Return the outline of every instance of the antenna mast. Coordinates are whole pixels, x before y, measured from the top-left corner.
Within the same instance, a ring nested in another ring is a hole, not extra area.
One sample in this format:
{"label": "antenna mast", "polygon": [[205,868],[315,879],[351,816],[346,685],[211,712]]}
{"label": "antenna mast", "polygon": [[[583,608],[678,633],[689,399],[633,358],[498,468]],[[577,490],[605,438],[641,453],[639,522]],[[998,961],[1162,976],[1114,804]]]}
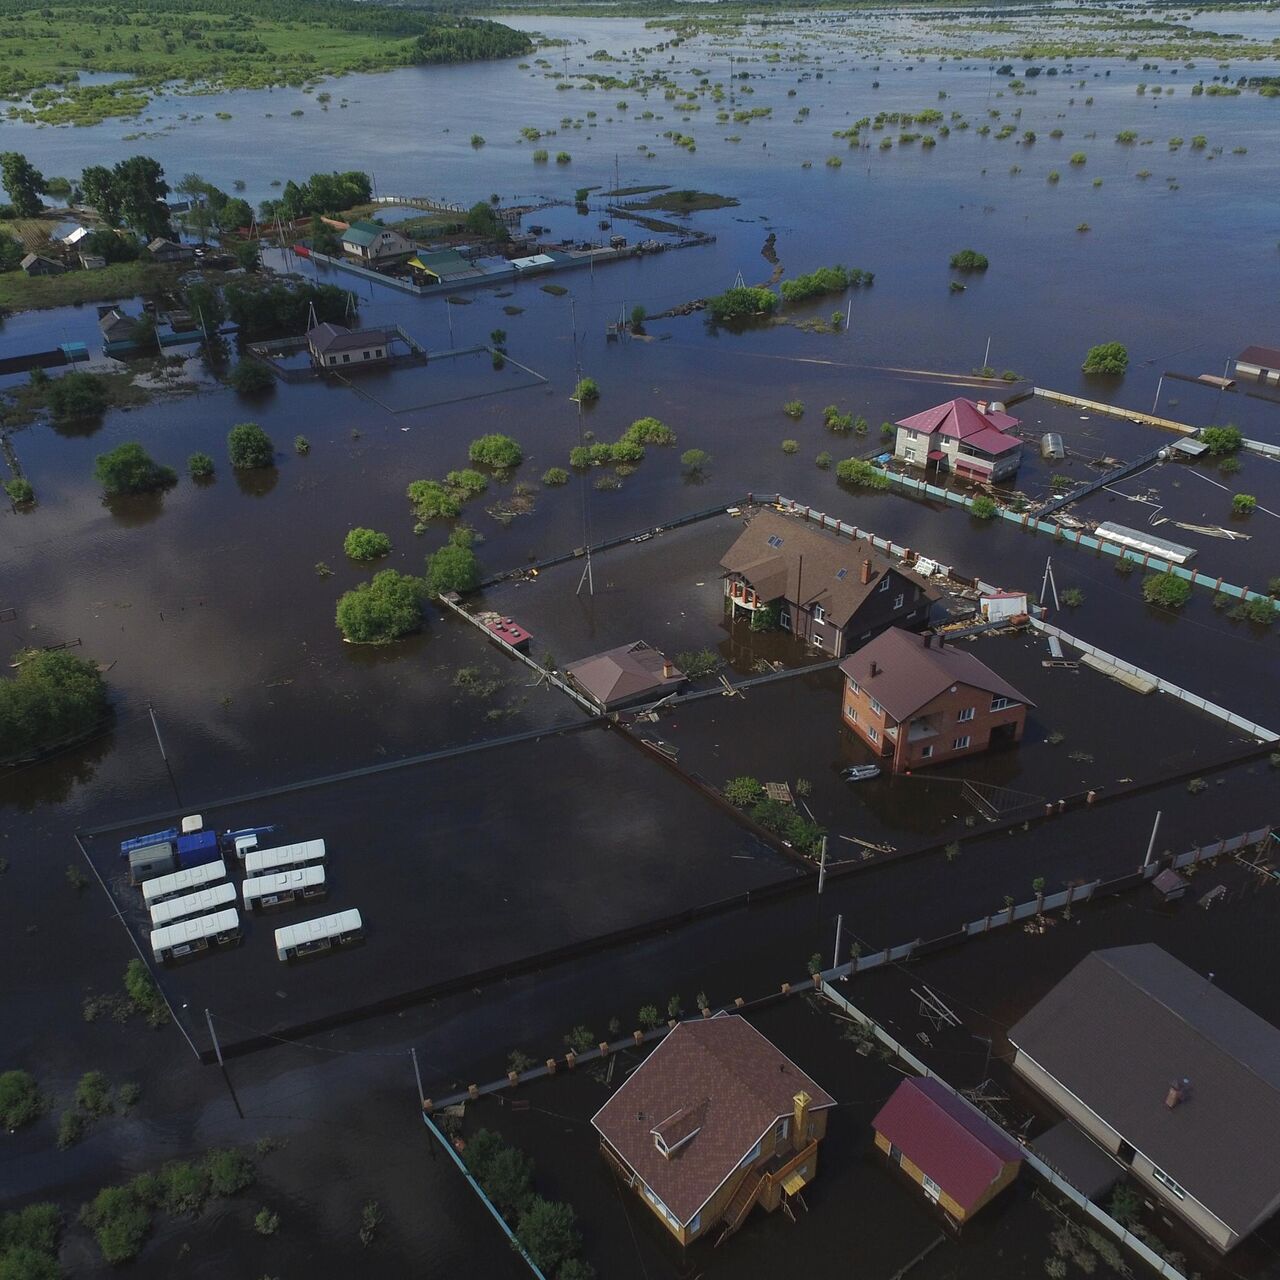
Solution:
{"label": "antenna mast", "polygon": [[[591,555],[591,539],[589,521],[589,501],[585,471],[580,480],[582,512],[583,542],[585,561],[584,569],[575,594],[580,595],[585,583],[589,596],[594,597],[594,585]],[[573,339],[575,374],[578,385],[582,380],[582,371],[579,354],[579,345],[576,324],[576,301],[571,298],[571,321],[573,328]],[[582,400],[575,385],[575,398],[577,409],[580,446],[585,446],[585,432]]]}

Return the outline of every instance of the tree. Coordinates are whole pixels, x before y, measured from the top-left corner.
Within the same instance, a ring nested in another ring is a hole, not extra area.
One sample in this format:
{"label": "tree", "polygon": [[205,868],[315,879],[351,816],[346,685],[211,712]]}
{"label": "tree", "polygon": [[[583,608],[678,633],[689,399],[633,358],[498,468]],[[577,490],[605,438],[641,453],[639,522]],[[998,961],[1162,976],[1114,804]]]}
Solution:
{"label": "tree", "polygon": [[188,459],[188,473],[193,480],[204,480],[213,477],[215,467],[214,460],[209,455],[202,452],[197,452],[190,455]]}
{"label": "tree", "polygon": [[50,382],[45,397],[47,403],[56,419],[71,421],[91,419],[101,414],[107,406],[109,397],[106,384],[99,375],[77,372],[72,372]]}
{"label": "tree", "polygon": [[710,462],[710,456],[706,451],[696,448],[685,451],[681,456],[681,463],[690,473],[700,474]]}
{"label": "tree", "polygon": [[131,1185],[103,1188],[93,1200],[82,1208],[80,1216],[83,1223],[92,1230],[105,1260],[113,1266],[129,1261],[139,1253],[151,1226],[151,1211]]}
{"label": "tree", "polygon": [[15,677],[0,680],[0,761],[19,760],[53,745],[91,731],[102,721],[108,707],[105,683],[94,664],[63,651],[31,651],[21,654]]}
{"label": "tree", "polygon": [[707,309],[713,321],[722,322],[744,319],[762,315],[771,315],[778,305],[778,296],[767,288],[738,287],[707,299]]}
{"label": "tree", "polygon": [[634,421],[621,436],[622,440],[641,445],[670,446],[676,444],[676,434],[669,426],[652,416],[645,416]]}
{"label": "tree", "polygon": [[176,482],[176,473],[169,467],[156,463],[137,442],[126,442],[107,452],[99,455],[95,461],[94,474],[107,496],[142,493],[160,490],[170,486]]}
{"label": "tree", "polygon": [[18,269],[25,255],[24,246],[12,236],[7,233],[0,233],[0,272],[10,272]]}
{"label": "tree", "polygon": [[420,628],[422,620],[421,608],[422,580],[384,568],[373,579],[344,594],[338,602],[336,613],[337,626],[348,641],[357,643],[380,644],[388,643]]}
{"label": "tree", "polygon": [[274,466],[274,446],[269,436],[258,424],[249,422],[235,425],[228,434],[228,447],[231,464],[235,469],[252,469]]}
{"label": "tree", "polygon": [[516,1233],[522,1245],[544,1273],[553,1274],[581,1248],[581,1241],[575,1225],[575,1215],[571,1206],[565,1203],[549,1201],[534,1195],[520,1214]]}
{"label": "tree", "polygon": [[506,227],[496,210],[487,202],[481,201],[474,203],[465,216],[464,223],[466,230],[472,234],[489,239],[504,241],[509,238]]}
{"label": "tree", "polygon": [[44,189],[45,183],[42,174],[34,168],[23,154],[10,151],[0,153],[0,176],[16,215],[23,218],[33,218],[40,213],[42,206],[40,194]]}
{"label": "tree", "polygon": [[1127,368],[1129,359],[1127,348],[1119,342],[1110,342],[1090,347],[1082,367],[1084,372],[1115,375],[1123,374]]}
{"label": "tree", "polygon": [[391,549],[391,541],[387,535],[367,528],[357,527],[350,530],[344,540],[344,552],[349,558],[362,561],[371,560],[388,554]]}
{"label": "tree", "polygon": [[241,394],[248,395],[258,394],[273,389],[275,385],[275,377],[267,366],[257,361],[241,359],[228,377],[233,388]]}
{"label": "tree", "polygon": [[522,461],[523,455],[521,447],[512,437],[494,433],[476,439],[471,442],[468,453],[470,461],[500,469],[509,469],[518,465]]}
{"label": "tree", "polygon": [[1241,430],[1230,424],[1220,427],[1206,427],[1200,431],[1199,438],[1211,455],[1217,456],[1230,454],[1239,450],[1243,441]]}
{"label": "tree", "polygon": [[747,807],[756,803],[764,797],[764,788],[755,778],[748,776],[741,776],[730,780],[725,784],[724,795],[731,803],[740,807]]}
{"label": "tree", "polygon": [[954,269],[974,271],[980,271],[988,269],[989,263],[987,256],[972,249],[965,249],[952,255],[949,265]]}
{"label": "tree", "polygon": [[413,504],[416,516],[421,523],[433,519],[453,519],[461,513],[461,499],[459,495],[436,480],[418,480],[410,483],[407,489],[407,496]]}
{"label": "tree", "polygon": [[104,165],[95,165],[85,168],[81,175],[80,185],[85,204],[96,210],[108,227],[118,226],[121,220],[120,198],[114,173]]}
{"label": "tree", "polygon": [[986,495],[980,495],[973,500],[970,510],[973,516],[979,519],[988,520],[996,515],[999,509],[998,504],[990,497]]}
{"label": "tree", "polygon": [[246,241],[235,244],[234,250],[238,266],[248,273],[255,273],[261,265],[261,253],[257,243]]}
{"label": "tree", "polygon": [[1169,572],[1165,572],[1148,576],[1144,581],[1142,587],[1143,598],[1148,603],[1172,609],[1181,608],[1191,596],[1191,587],[1188,581]]}
{"label": "tree", "polygon": [[1257,505],[1256,496],[1244,493],[1236,493],[1232,499],[1232,511],[1238,515],[1247,515],[1252,513]]}
{"label": "tree", "polygon": [[849,458],[836,463],[836,471],[838,479],[843,482],[878,490],[887,490],[891,483],[886,475],[869,462],[855,458]]}
{"label": "tree", "polygon": [[247,201],[240,197],[230,197],[222,206],[218,213],[218,226],[224,231],[236,231],[249,229],[253,222],[253,210]]}
{"label": "tree", "polygon": [[582,377],[576,385],[571,399],[583,405],[593,403],[601,398],[598,383],[592,377]]}
{"label": "tree", "polygon": [[141,254],[141,247],[135,238],[127,234],[118,234],[112,230],[100,228],[91,232],[81,240],[80,249],[84,252],[101,256],[111,263],[136,260]]}
{"label": "tree", "polygon": [[533,1196],[533,1161],[517,1148],[504,1146],[488,1163],[482,1185],[491,1200],[505,1217],[515,1218]]}
{"label": "tree", "polygon": [[0,1127],[6,1130],[14,1130],[36,1119],[43,1109],[43,1102],[34,1078],[28,1072],[20,1070],[9,1070],[0,1074]]}
{"label": "tree", "polygon": [[455,531],[449,542],[427,557],[426,588],[429,595],[434,597],[452,592],[465,593],[477,589],[480,579],[478,561],[470,545],[470,535],[462,531]]}
{"label": "tree", "polygon": [[156,160],[146,156],[134,156],[115,164],[113,171],[113,187],[118,196],[120,213],[126,223],[147,241],[164,234],[169,230],[169,214],[163,199],[169,192],[162,168]]}
{"label": "tree", "polygon": [[564,485],[569,480],[569,474],[565,469],[558,467],[551,467],[544,472],[541,478],[542,485],[553,487]]}

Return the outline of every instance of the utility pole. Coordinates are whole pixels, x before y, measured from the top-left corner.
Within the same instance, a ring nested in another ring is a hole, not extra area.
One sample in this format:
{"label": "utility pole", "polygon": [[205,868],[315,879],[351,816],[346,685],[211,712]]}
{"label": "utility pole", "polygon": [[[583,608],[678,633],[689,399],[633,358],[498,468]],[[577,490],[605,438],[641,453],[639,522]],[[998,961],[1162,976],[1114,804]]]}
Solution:
{"label": "utility pole", "polygon": [[[584,569],[575,594],[580,595],[585,583],[589,596],[594,597],[594,588],[588,508],[589,498],[584,474],[580,481],[580,489],[582,505],[583,543],[585,559]],[[576,324],[576,301],[571,297],[571,317],[575,372],[578,385],[582,380],[582,373]],[[580,446],[585,445],[585,434],[582,399],[580,395],[575,394],[578,421]]]}
{"label": "utility pole", "polygon": [[842,931],[842,925],[843,917],[840,913],[837,918],[833,960],[833,968],[839,967],[840,962]]}
{"label": "utility pole", "polygon": [[207,1024],[213,1044],[217,1061],[230,1094],[240,1120],[245,1120],[244,1114],[226,1068],[210,1011],[206,1007],[205,1012]]}
{"label": "utility pole", "polygon": [[1155,415],[1163,384],[1164,374],[1162,373],[1159,379],[1156,393],[1151,412],[1153,416]]}
{"label": "utility pole", "polygon": [[410,1050],[417,1086],[418,1107],[421,1112],[424,1100],[422,1081],[415,1046],[411,1046]]}
{"label": "utility pole", "polygon": [[1051,588],[1055,607],[1059,612],[1061,608],[1056,587],[1056,581],[1053,574],[1051,557],[1047,557],[1045,571],[1040,596],[1040,606],[1044,608],[1046,597],[1046,591]]}
{"label": "utility pole", "polygon": [[989,367],[989,357],[992,339],[990,335],[987,340],[982,367],[985,369]]}
{"label": "utility pole", "polygon": [[1157,835],[1161,820],[1162,811],[1157,811],[1143,864],[1142,864],[1144,871],[1150,863],[1154,851]]}
{"label": "utility pole", "polygon": [[158,726],[157,718],[152,705],[148,702],[148,711],[159,750],[163,761],[168,764],[167,756]]}
{"label": "utility pole", "polygon": [[825,884],[827,851],[827,847],[828,841],[827,836],[823,835],[821,842],[819,874],[818,879],[817,891],[820,896],[823,893]]}

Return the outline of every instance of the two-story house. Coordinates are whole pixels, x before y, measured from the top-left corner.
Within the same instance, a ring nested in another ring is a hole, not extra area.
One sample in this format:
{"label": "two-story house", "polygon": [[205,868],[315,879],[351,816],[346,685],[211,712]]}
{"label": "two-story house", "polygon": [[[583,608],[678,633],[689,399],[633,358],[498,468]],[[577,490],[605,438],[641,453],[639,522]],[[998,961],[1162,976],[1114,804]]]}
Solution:
{"label": "two-story house", "polygon": [[726,608],[732,616],[751,616],[768,609],[781,628],[837,658],[889,625],[925,625],[933,595],[917,580],[867,542],[838,537],[799,518],[764,509],[757,512],[722,559]]}
{"label": "two-story house", "polygon": [[679,1023],[592,1118],[606,1161],[683,1246],[714,1231],[719,1239],[738,1228],[757,1204],[772,1213],[787,1198],[797,1196],[816,1174],[818,1144],[826,1134],[827,1114],[837,1102],[740,1015],[724,1015]]}
{"label": "two-story house", "polygon": [[852,653],[839,667],[845,678],[842,708],[843,722],[880,756],[887,757],[892,772],[902,772],[943,762],[1021,740],[1030,700],[973,655],[944,644],[940,637],[915,635],[894,627]]}
{"label": "two-story house", "polygon": [[409,257],[414,251],[415,245],[398,231],[367,220],[359,220],[350,224],[340,237],[343,251],[365,265],[378,265]]}
{"label": "two-story house", "polygon": [[1020,439],[1008,433],[1020,421],[985,401],[957,398],[897,422],[894,455],[910,465],[924,469],[930,466],[970,479],[982,481],[998,481],[1015,474],[1020,463],[1022,445]]}

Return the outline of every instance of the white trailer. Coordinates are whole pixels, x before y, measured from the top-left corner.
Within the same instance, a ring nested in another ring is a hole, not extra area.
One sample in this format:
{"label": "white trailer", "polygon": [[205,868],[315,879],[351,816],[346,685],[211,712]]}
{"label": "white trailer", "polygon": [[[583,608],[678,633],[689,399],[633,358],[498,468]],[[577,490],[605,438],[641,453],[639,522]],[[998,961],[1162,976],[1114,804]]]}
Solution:
{"label": "white trailer", "polygon": [[161,902],[206,888],[226,877],[226,866],[220,858],[205,864],[175,872],[148,881],[142,885],[144,905],[149,909]]}
{"label": "white trailer", "polygon": [[234,909],[225,909],[209,915],[193,918],[153,930],[150,938],[156,961],[166,962],[187,956],[214,946],[237,941],[240,936],[239,913]]}
{"label": "white trailer", "polygon": [[326,855],[325,842],[322,838],[266,849],[255,849],[246,853],[244,859],[244,870],[246,878],[259,877],[275,871],[291,870],[323,863]]}
{"label": "white trailer", "polygon": [[284,961],[347,944],[363,937],[362,917],[356,908],[275,930],[275,942],[278,959]]}
{"label": "white trailer", "polygon": [[326,874],[324,866],[309,866],[245,880],[242,886],[243,903],[245,910],[255,910],[284,905],[301,899],[305,900],[323,898],[327,893]]}
{"label": "white trailer", "polygon": [[224,909],[234,904],[236,897],[235,886],[228,880],[211,887],[177,897],[167,898],[151,907],[151,920],[153,929],[169,925],[192,916],[203,915]]}

